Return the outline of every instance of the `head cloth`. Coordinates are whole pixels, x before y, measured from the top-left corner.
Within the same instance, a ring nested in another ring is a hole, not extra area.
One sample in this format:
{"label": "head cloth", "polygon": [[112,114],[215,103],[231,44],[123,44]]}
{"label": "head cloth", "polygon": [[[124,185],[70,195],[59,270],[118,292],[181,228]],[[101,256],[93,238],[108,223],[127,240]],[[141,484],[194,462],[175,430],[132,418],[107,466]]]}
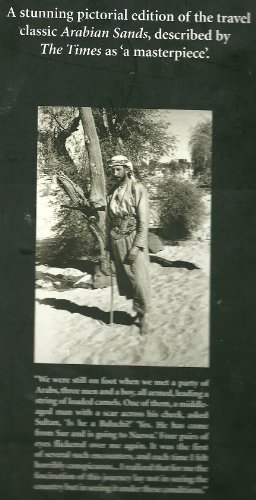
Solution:
{"label": "head cloth", "polygon": [[133,167],[131,161],[125,156],[121,155],[117,155],[112,157],[109,162],[109,166],[114,167],[112,166],[120,165],[126,167],[130,167],[128,168],[133,169]]}

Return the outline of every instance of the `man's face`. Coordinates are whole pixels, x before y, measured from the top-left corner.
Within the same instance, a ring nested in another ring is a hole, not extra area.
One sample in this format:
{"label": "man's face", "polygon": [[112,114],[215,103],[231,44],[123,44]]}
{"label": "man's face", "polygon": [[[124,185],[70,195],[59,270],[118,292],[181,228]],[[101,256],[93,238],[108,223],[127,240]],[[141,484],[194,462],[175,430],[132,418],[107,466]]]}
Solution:
{"label": "man's face", "polygon": [[120,165],[116,165],[112,167],[112,173],[114,178],[119,181],[124,180],[126,176],[126,171],[124,166]]}

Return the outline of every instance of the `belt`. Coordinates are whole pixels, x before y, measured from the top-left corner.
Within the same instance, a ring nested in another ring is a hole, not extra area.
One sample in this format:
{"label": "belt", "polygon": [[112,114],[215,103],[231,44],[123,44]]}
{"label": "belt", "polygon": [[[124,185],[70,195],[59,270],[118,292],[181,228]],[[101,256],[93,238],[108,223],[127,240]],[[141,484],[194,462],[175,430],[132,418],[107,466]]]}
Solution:
{"label": "belt", "polygon": [[112,225],[111,232],[111,236],[115,239],[119,239],[123,237],[124,236],[131,234],[136,228],[137,223],[136,221],[136,217],[127,215],[123,217],[118,217],[112,218],[111,223],[112,221],[111,227]]}

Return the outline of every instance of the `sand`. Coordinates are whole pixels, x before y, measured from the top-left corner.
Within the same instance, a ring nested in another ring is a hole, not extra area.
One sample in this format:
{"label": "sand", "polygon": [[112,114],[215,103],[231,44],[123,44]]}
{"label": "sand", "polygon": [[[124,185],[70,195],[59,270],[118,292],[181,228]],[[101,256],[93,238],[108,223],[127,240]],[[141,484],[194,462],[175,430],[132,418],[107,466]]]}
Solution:
{"label": "sand", "polygon": [[137,324],[131,324],[131,316],[135,314],[132,308],[132,302],[120,297],[115,284],[114,289],[115,324],[109,327],[110,287],[102,289],[80,288],[90,286],[91,277],[75,269],[65,270],[66,286],[58,288],[63,281],[63,270],[39,265],[36,295],[35,337],[35,362],[42,363],[128,365],[137,365],[181,367],[207,367],[209,363],[209,265],[210,243],[204,233],[203,239],[197,235],[194,240],[175,246],[167,246],[155,256],[174,262],[173,267],[164,267],[159,263],[151,262],[152,307],[148,315],[148,334],[141,337]]}
{"label": "sand", "polygon": [[[91,276],[73,268],[65,269],[51,267],[43,265],[37,267],[35,314],[35,349],[34,360],[38,363],[75,364],[137,365],[183,367],[209,367],[209,319],[210,255],[210,212],[211,204],[210,195],[206,194],[204,198],[206,216],[202,225],[189,241],[181,242],[176,246],[166,246],[153,257],[150,265],[152,296],[152,305],[148,318],[148,334],[141,337],[137,324],[131,324],[134,313],[131,302],[120,296],[114,284],[114,298],[115,322],[109,327],[110,287],[93,290],[91,286]],[[55,219],[49,216],[53,209],[51,205],[45,203],[39,214],[37,224],[37,239],[46,241],[53,234],[49,222]],[[173,263],[173,267],[163,267],[163,258]]]}

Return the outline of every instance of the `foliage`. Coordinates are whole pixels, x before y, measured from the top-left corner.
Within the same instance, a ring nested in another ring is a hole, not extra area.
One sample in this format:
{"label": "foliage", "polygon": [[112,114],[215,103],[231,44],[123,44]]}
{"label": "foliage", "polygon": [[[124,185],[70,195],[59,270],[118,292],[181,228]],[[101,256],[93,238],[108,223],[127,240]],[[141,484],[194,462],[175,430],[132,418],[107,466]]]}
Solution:
{"label": "foliage", "polygon": [[178,179],[173,176],[169,176],[159,184],[158,188],[160,204],[160,221],[162,232],[164,237],[173,240],[184,240],[191,236],[192,232],[198,227],[202,219],[204,212],[203,204],[201,198],[201,193],[200,189],[190,182]]}
{"label": "foliage", "polygon": [[57,209],[58,213],[56,219],[58,221],[55,226],[56,236],[49,241],[46,241],[46,244],[39,244],[37,248],[37,261],[45,263],[52,261],[64,261],[76,258],[95,256],[98,252],[95,239],[90,232],[83,216],[82,213],[61,209]]}
{"label": "foliage", "polygon": [[[108,188],[112,184],[108,167],[108,159],[117,154],[123,154],[129,157],[133,163],[135,172],[137,178],[144,181],[155,173],[150,168],[150,160],[156,160],[164,154],[168,154],[175,148],[175,138],[166,132],[167,124],[161,121],[157,110],[94,108],[93,114],[100,143]],[[84,190],[86,197],[90,189],[90,176],[88,156],[84,134],[79,116],[78,108],[64,107],[45,107],[39,107],[38,126],[38,176],[52,177],[61,170]],[[88,229],[84,218],[79,213],[61,209],[56,211],[56,248],[52,248],[52,252],[62,257],[69,256],[79,256],[92,253],[95,248],[92,243],[93,239]],[[65,195],[61,191],[52,202],[57,205],[65,204]]]}
{"label": "foliage", "polygon": [[[52,176],[60,171],[62,171],[80,185],[85,190],[88,183],[88,174],[85,167],[86,159],[83,132],[80,133],[80,144],[78,161],[76,164],[70,152],[69,139],[78,131],[80,121],[77,108],[55,107],[39,107],[38,120],[38,175],[41,176],[47,175]],[[77,146],[77,144],[72,144],[73,151]]]}
{"label": "foliage", "polygon": [[[161,121],[158,110],[149,110],[119,108],[115,109],[105,108],[93,108],[93,114],[100,144],[107,181],[109,176],[108,161],[111,157],[117,154],[124,154],[133,162],[136,175],[139,179],[151,174],[150,168],[148,166],[150,161],[159,159],[163,154],[169,154],[175,149],[175,137],[166,132],[168,124]],[[89,170],[87,153],[82,128],[77,124],[78,114],[78,108],[58,107],[45,107],[39,107],[38,129],[39,129],[38,139],[40,156],[39,161],[39,171],[45,173],[55,173],[61,169],[55,157],[59,155],[69,164],[69,171],[71,163],[78,171],[82,171],[83,181],[88,183]]]}
{"label": "foliage", "polygon": [[199,181],[200,185],[204,185],[206,187],[210,187],[211,181],[212,157],[212,123],[211,119],[206,121],[200,122],[195,126],[191,136],[190,142],[191,152],[191,159],[194,177]]}
{"label": "foliage", "polygon": [[163,176],[170,175],[179,176],[187,173],[188,169],[190,169],[190,164],[188,161],[184,160],[172,160],[167,162],[157,161],[151,160],[149,163],[149,167],[151,171],[152,175],[165,175]]}
{"label": "foliage", "polygon": [[98,108],[93,110],[93,113],[100,142],[104,165],[106,166],[105,171],[107,178],[109,177],[108,160],[113,156],[117,154],[122,154],[128,157],[133,163],[136,177],[141,180],[152,173],[148,167],[150,160],[155,160],[173,150],[175,146],[175,138],[166,132],[167,124],[160,121],[158,110],[149,110],[120,108],[114,109]]}
{"label": "foliage", "polygon": [[81,213],[63,209],[58,218],[59,220],[56,225],[56,229],[60,243],[58,254],[60,256],[71,258],[90,256],[94,255],[97,251],[96,243],[95,239],[89,230],[85,219]]}
{"label": "foliage", "polygon": [[[78,110],[74,108],[52,107],[40,107],[38,118],[38,177],[44,179],[53,179],[56,174],[62,171],[83,189],[86,196],[89,189],[88,169],[86,169],[86,160],[83,131],[81,131],[79,140],[72,144],[73,150],[79,145],[83,144],[79,149],[78,161],[75,163],[67,146],[70,137],[77,135],[77,131],[79,124]],[[89,230],[84,217],[79,212],[61,208],[61,205],[65,204],[70,205],[70,201],[63,191],[59,189],[51,189],[51,202],[54,206],[55,210],[55,224],[54,229],[56,236],[49,243],[49,245],[40,245],[37,250],[37,256],[38,260],[45,261],[52,259],[58,259],[63,260],[71,258],[94,254],[96,249],[95,240]]]}

